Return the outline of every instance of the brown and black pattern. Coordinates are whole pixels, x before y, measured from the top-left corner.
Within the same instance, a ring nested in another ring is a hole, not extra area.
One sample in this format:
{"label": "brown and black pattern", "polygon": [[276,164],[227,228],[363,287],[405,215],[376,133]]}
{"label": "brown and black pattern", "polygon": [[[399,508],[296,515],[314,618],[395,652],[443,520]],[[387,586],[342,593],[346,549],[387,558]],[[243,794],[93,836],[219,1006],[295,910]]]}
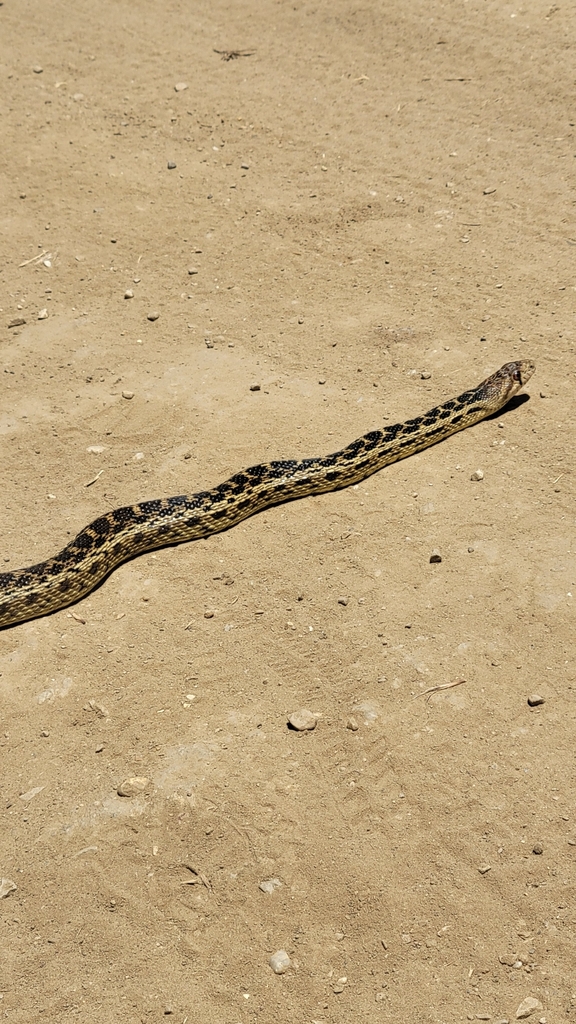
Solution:
{"label": "brown and black pattern", "polygon": [[113,510],[90,523],[56,556],[36,565],[0,575],[0,628],[38,617],[72,604],[90,592],[122,562],[152,549],[205,537],[232,527],[244,519],[270,506],[305,496],[340,489],[356,483],[384,467],[428,447],[498,411],[510,400],[531,377],[535,368],[531,361],[509,362],[478,386],[416,418],[367,433],[339,451],[323,457],[270,462],[249,467],[208,491],[149,501]]}

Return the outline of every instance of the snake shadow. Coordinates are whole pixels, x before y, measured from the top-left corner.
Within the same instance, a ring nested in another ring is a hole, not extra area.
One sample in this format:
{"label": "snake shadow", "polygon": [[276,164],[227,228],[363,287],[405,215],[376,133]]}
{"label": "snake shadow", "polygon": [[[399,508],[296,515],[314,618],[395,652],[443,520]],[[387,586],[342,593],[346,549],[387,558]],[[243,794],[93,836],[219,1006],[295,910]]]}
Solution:
{"label": "snake shadow", "polygon": [[496,420],[507,413],[519,408],[526,403],[530,401],[530,395],[525,393],[514,395],[506,405],[489,416],[486,417],[486,421],[491,421]]}

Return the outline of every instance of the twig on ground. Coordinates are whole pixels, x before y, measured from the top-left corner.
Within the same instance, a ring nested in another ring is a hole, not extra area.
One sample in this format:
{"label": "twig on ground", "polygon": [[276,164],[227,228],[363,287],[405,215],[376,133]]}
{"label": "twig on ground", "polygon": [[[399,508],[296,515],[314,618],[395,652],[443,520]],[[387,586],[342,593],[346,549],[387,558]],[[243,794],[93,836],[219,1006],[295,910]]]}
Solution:
{"label": "twig on ground", "polygon": [[103,473],[105,469],[101,469],[95,476],[83,486],[88,487],[95,483]]}
{"label": "twig on ground", "polygon": [[182,866],[186,868],[194,876],[181,883],[183,885],[195,884],[201,882],[212,893],[212,887],[208,878],[197,869],[188,863],[182,862]]}
{"label": "twig on ground", "polygon": [[247,57],[253,55],[256,51],[221,50],[214,48],[214,52],[218,53],[223,61],[228,61],[242,57]]}
{"label": "twig on ground", "polygon": [[427,702],[434,693],[458,686],[465,683],[466,679],[460,679],[455,681],[443,684],[439,684],[429,688],[416,695],[413,699],[418,699],[419,697],[426,696]]}
{"label": "twig on ground", "polygon": [[39,254],[38,254],[30,259],[25,261],[18,266],[21,268],[34,262],[36,262],[47,256],[51,256],[48,250],[46,250]]}

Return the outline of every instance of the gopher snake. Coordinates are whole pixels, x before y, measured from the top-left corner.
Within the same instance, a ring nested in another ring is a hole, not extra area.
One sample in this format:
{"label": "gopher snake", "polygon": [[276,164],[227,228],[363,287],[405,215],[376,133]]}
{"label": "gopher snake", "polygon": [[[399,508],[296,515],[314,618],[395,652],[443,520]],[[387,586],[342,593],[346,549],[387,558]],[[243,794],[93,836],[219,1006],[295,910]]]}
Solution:
{"label": "gopher snake", "polygon": [[265,508],[293,499],[339,489],[354,484],[386,466],[434,444],[498,411],[531,378],[535,367],[531,361],[509,362],[478,386],[418,417],[368,433],[337,452],[324,457],[266,463],[247,468],[209,491],[150,501],[113,510],[90,523],[56,556],[36,565],[0,575],[0,628],[50,613],[72,604],[90,592],[120,563],[149,550],[207,536],[225,530]]}

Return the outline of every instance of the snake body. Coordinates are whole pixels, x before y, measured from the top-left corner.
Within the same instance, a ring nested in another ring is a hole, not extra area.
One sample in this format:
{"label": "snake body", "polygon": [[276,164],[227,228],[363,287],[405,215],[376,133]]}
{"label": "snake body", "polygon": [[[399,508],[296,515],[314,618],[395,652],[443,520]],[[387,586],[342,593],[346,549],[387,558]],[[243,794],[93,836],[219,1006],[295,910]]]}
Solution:
{"label": "snake body", "polygon": [[508,363],[478,386],[416,418],[369,432],[339,451],[323,457],[265,463],[249,467],[210,490],[140,503],[116,509],[94,520],[55,556],[30,567],[0,574],[0,628],[35,618],[68,606],[88,594],[120,563],[153,549],[201,538],[227,529],[268,507],[291,500],[343,488],[356,483],[384,467],[428,447],[498,411],[510,400],[531,377],[535,367],[529,360]]}

